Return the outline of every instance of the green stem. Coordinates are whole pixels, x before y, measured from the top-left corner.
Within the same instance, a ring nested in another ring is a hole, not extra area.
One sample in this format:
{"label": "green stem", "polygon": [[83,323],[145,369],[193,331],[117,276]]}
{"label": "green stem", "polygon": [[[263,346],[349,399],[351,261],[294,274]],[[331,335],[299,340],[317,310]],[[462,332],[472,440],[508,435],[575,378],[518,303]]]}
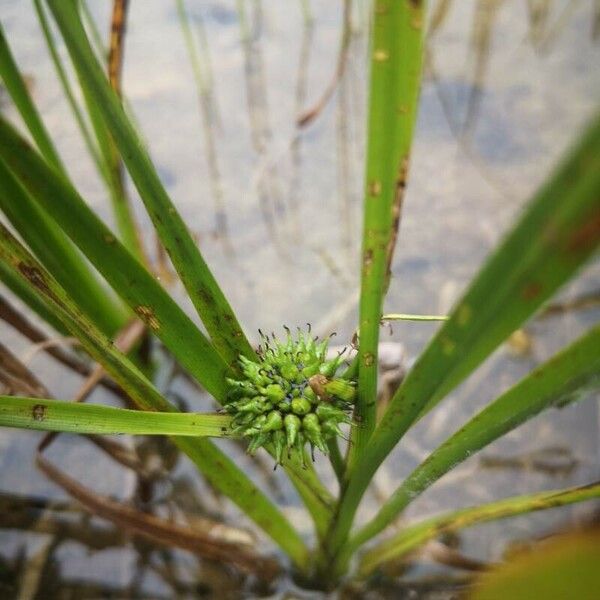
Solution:
{"label": "green stem", "polygon": [[342,485],[344,481],[345,473],[345,463],[344,458],[340,450],[337,438],[333,438],[327,442],[329,453],[329,459],[339,484]]}

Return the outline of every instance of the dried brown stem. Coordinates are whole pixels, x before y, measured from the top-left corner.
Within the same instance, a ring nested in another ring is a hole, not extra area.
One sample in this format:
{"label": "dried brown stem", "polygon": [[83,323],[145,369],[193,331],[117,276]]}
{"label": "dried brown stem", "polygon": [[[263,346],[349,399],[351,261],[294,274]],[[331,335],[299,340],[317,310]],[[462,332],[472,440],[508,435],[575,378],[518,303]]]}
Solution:
{"label": "dried brown stem", "polygon": [[310,107],[299,114],[296,120],[296,125],[301,128],[306,127],[318,117],[331,99],[338,85],[344,74],[348,56],[348,52],[351,36],[351,4],[350,0],[344,0],[343,17],[343,27],[341,35],[338,56],[335,70],[331,79],[320,98]]}
{"label": "dried brown stem", "polygon": [[[66,351],[58,344],[50,344],[51,340],[43,331],[33,324],[3,297],[0,294],[0,318],[10,325],[22,335],[34,343],[39,344],[42,350],[62,364],[78,374],[85,376],[89,376],[92,370],[90,366],[76,356]],[[123,391],[115,382],[108,378],[104,377],[100,380],[99,384],[108,389],[113,393],[123,398],[126,397]]]}
{"label": "dried brown stem", "polygon": [[14,395],[22,395],[30,397],[34,397],[49,398],[49,393],[47,389],[28,368],[3,345],[0,342],[0,385],[6,388],[7,392]]}
{"label": "dried brown stem", "polygon": [[[115,347],[125,353],[129,352],[144,334],[146,330],[145,324],[138,320],[132,320],[125,325],[121,331],[119,331],[114,341]],[[88,397],[103,378],[106,373],[102,365],[97,364],[93,369],[76,394],[74,398],[74,402],[82,402]],[[59,434],[54,431],[45,435],[38,447],[38,451],[41,452],[46,449]]]}
{"label": "dried brown stem", "polygon": [[111,86],[120,97],[121,94],[121,81],[123,64],[126,17],[128,6],[128,0],[114,0],[111,22],[108,63],[108,73]]}
{"label": "dried brown stem", "polygon": [[[176,524],[142,512],[128,506],[92,492],[64,473],[38,453],[36,460],[37,467],[52,481],[58,485],[92,514],[108,520],[114,524],[134,534],[164,546],[181,548],[206,559],[230,563],[245,572],[252,573],[261,579],[272,580],[278,573],[280,569],[278,562],[273,559],[255,554],[250,547],[235,543],[227,542],[211,534]],[[215,527],[219,527],[220,523],[215,523]]]}

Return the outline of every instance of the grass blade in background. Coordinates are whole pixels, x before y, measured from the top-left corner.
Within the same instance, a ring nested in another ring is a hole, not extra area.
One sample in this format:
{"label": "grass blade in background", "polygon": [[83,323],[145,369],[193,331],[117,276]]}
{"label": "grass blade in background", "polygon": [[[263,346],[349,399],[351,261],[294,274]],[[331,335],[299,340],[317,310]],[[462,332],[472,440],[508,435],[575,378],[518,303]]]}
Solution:
{"label": "grass blade in background", "polygon": [[[52,219],[33,200],[29,194],[15,178],[4,161],[0,157],[0,208],[34,253],[92,320],[98,324],[102,331],[108,335],[112,334],[122,326],[126,317],[125,311],[118,305],[107,289],[103,288],[77,250]],[[54,173],[51,167],[40,158],[39,160],[53,177],[62,181],[62,177]]]}
{"label": "grass blade in background", "polygon": [[65,174],[65,170],[61,160],[34,104],[31,99],[25,83],[11,53],[3,28],[0,22],[0,76],[13,101],[38,148],[46,160],[57,169],[60,173]]}
{"label": "grass blade in background", "polygon": [[47,47],[66,99],[83,138],[86,147],[100,175],[103,176],[103,169],[95,142],[92,136],[92,133],[78,104],[70,84],[68,76],[61,61],[45,10],[43,6],[42,0],[34,0],[34,5],[38,19]]}
{"label": "grass blade in background", "polygon": [[0,396],[0,426],[23,428],[34,430],[109,435],[115,434],[225,437],[231,419],[228,415],[188,413],[163,413],[119,408],[46,399],[6,396]]}
{"label": "grass blade in background", "polygon": [[[62,288],[25,249],[0,222],[0,261],[8,265],[28,282],[60,315],[65,325],[94,359],[99,362],[140,408],[165,412],[176,412],[175,407],[168,402],[132,363],[84,316]],[[299,535],[278,509],[231,460],[208,440],[199,438],[173,437],[174,442],[196,465],[214,487],[230,499],[251,519],[265,531],[288,555],[299,569],[305,569],[308,561],[307,549]]]}
{"label": "grass blade in background", "polygon": [[112,142],[100,118],[95,102],[84,91],[84,99],[92,125],[93,133],[90,129],[72,91],[67,74],[60,58],[42,0],[34,0],[34,4],[42,32],[65,96],[82,135],[86,147],[109,194],[120,238],[128,249],[139,259],[143,258],[140,241],[138,237],[130,207],[121,181],[113,165],[113,156],[114,152]]}
{"label": "grass blade in background", "polygon": [[393,254],[408,171],[408,162],[417,108],[421,70],[423,39],[424,1],[414,2],[407,0],[376,0],[373,4],[373,32],[370,52],[371,64],[363,233],[361,289],[359,315],[359,366],[358,393],[355,417],[360,426],[355,428],[349,456],[351,465],[362,452],[376,426],[376,406],[379,327],[383,301]]}
{"label": "grass blade in background", "polygon": [[83,88],[94,98],[107,128],[111,133],[160,237],[194,305],[198,311],[216,348],[230,366],[237,369],[238,355],[254,356],[254,352],[242,331],[232,310],[200,253],[196,244],[164,188],[148,155],[126,115],[117,96],[110,87],[107,80],[94,56],[78,16],[75,2],[48,1],[66,43]]}
{"label": "grass blade in background", "polygon": [[373,518],[350,539],[339,558],[339,563],[344,566],[357,548],[382,531],[397,518],[404,508],[441,477],[473,454],[540,413],[547,408],[561,405],[572,400],[581,400],[591,397],[591,392],[600,387],[600,324],[549,360],[538,367],[479,413],[440,446],[408,476]]}
{"label": "grass blade in background", "polygon": [[425,409],[433,406],[484,360],[502,341],[528,318],[580,268],[596,249],[600,240],[600,115],[597,115],[578,142],[553,174],[543,184],[509,234],[485,264],[445,324],[427,347],[395,394],[368,446],[356,464],[346,493],[343,498],[331,542],[334,555],[343,546],[360,500],[377,468],[408,429]]}
{"label": "grass blade in background", "polygon": [[550,491],[506,499],[441,515],[417,524],[405,528],[397,535],[366,553],[362,559],[359,568],[359,576],[367,576],[381,564],[403,557],[427,541],[446,533],[454,532],[473,525],[527,513],[566,505],[600,497],[600,482],[589,485]]}
{"label": "grass blade in background", "polygon": [[229,369],[206,338],[155,279],[118,241],[112,233],[86,204],[68,182],[57,176],[11,127],[0,118],[0,160],[5,159],[14,173],[27,186],[29,192],[41,206],[99,270],[116,292],[164,343],[185,368],[219,401],[223,401],[227,385],[225,379]]}
{"label": "grass blade in background", "polygon": [[96,57],[102,65],[108,67],[109,48],[107,48],[96,23],[94,16],[91,11],[86,0],[79,0],[79,4],[81,12],[82,22],[89,37],[94,52]]}

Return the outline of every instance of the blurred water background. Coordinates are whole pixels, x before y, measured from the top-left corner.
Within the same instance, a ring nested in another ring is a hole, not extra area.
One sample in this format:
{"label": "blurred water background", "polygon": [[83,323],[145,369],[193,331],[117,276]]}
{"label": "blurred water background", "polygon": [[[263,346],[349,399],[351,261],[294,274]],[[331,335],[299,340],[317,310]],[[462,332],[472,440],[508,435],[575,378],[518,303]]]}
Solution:
{"label": "blurred water background", "polygon": [[[348,44],[342,50],[343,2],[311,0],[312,22],[304,19],[300,2],[243,2],[243,20],[233,0],[205,0],[186,4],[200,55],[205,89],[200,97],[174,1],[131,1],[127,30],[123,90],[161,176],[248,333],[256,340],[258,326],[269,331],[310,322],[320,335],[336,330],[338,343],[349,343],[356,323],[365,123],[367,1],[351,2]],[[600,9],[594,1],[432,0],[425,72],[409,185],[386,309],[390,312],[445,313],[528,198],[597,107],[600,88]],[[28,531],[32,527],[11,525],[6,510],[0,534],[0,593],[3,597],[240,597],[240,581],[224,570],[178,551],[157,550],[148,544],[115,542],[93,552],[83,543]],[[470,459],[425,493],[407,512],[406,519],[506,496],[590,482],[600,476],[598,403],[594,400],[540,417]],[[427,453],[478,409],[598,319],[600,310],[593,302],[583,310],[565,310],[531,322],[409,434],[384,464],[358,516],[363,521]],[[113,463],[87,442],[63,434],[49,453],[60,466],[98,492],[152,507],[167,514],[225,514],[238,524],[247,524],[230,506],[208,492],[187,462],[173,457],[155,440],[131,443],[137,454],[160,463],[169,474],[154,481],[148,497],[140,496],[140,478]],[[33,96],[79,190],[104,219],[112,224],[109,203],[66,104],[30,3],[0,0],[0,15],[20,67],[28,75]],[[464,553],[484,561],[498,558],[511,540],[521,540],[588,517],[594,509],[589,503],[479,527],[463,532],[457,542]],[[5,501],[66,500],[66,494],[36,472],[32,458],[39,435],[12,430],[0,431],[0,495]],[[0,339],[31,366],[56,397],[72,397],[80,381],[39,351],[34,357],[29,343],[0,321]],[[280,472],[261,471],[237,448],[236,459],[287,506],[286,511],[308,536],[311,526]],[[384,331],[383,341],[402,344],[406,369],[438,326],[430,323],[402,323]],[[159,373],[164,390],[190,410],[207,409],[209,400],[180,377],[172,378],[167,364]],[[557,301],[566,303],[599,291],[600,264],[596,261],[563,291]],[[310,123],[299,128],[298,118],[319,102],[335,75],[341,52],[344,67],[329,99]],[[103,35],[108,32],[111,2],[87,2]],[[130,185],[149,254],[158,259],[149,223]],[[191,315],[193,309],[176,283],[169,289]],[[448,574],[444,568],[429,563],[425,575]],[[276,594],[301,593],[285,581]],[[2,96],[2,110],[18,120],[7,98]],[[334,479],[321,459],[317,465],[331,484]],[[405,588],[389,592],[389,597],[411,597]],[[97,389],[91,400],[113,401]],[[32,571],[39,578],[30,595]]]}

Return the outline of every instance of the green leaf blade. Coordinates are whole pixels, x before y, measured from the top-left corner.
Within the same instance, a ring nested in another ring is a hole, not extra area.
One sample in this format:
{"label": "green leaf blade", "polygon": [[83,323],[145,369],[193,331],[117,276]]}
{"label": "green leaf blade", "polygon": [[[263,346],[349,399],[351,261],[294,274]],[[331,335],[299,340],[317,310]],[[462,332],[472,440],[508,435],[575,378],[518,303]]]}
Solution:
{"label": "green leaf blade", "polygon": [[106,185],[112,203],[113,211],[121,239],[130,252],[143,263],[143,253],[140,240],[136,229],[131,207],[123,187],[118,167],[115,169],[115,155],[114,146],[98,114],[98,110],[95,103],[83,89],[85,102],[93,129],[95,139],[74,96],[68,77],[59,55],[42,0],[34,0],[34,6],[47,47],[66,99],[75,120],[81,133],[83,140],[100,176]]}
{"label": "green leaf blade", "polygon": [[585,501],[600,497],[600,482],[589,485],[558,490],[549,491],[506,499],[470,508],[463,509],[431,518],[421,523],[406,527],[402,532],[372,549],[362,557],[359,569],[359,575],[365,577],[383,563],[401,558],[429,540],[435,538],[441,534],[453,532],[478,524],[533,512]]}
{"label": "green leaf blade", "polygon": [[[230,370],[202,333],[153,277],[123,246],[88,206],[69,183],[55,174],[22,138],[0,116],[0,159],[5,160],[12,171],[27,188],[29,192],[44,211],[45,215],[49,215],[81,250],[138,317],[147,323],[151,331],[160,338],[186,369],[220,402],[224,400],[227,386],[225,378]],[[15,196],[6,193],[5,202],[15,202]],[[56,245],[48,245],[48,256],[56,251]],[[41,211],[33,205],[32,210]]]}
{"label": "green leaf blade", "polygon": [[226,415],[208,414],[166,413],[134,410],[89,404],[83,404],[56,400],[8,396],[0,396],[0,426],[21,428],[44,431],[65,432],[81,434],[112,435],[116,434],[215,437],[227,437],[231,418]]}
{"label": "green leaf blade", "polygon": [[355,418],[361,426],[353,431],[353,441],[349,454],[350,466],[362,452],[375,428],[379,329],[383,301],[398,228],[402,202],[408,174],[408,162],[417,109],[423,49],[423,24],[425,3],[383,0],[376,0],[373,10],[373,37],[370,51],[371,65],[368,125],[368,140],[365,181],[363,239],[359,320],[360,338],[358,355],[359,365],[358,390]]}
{"label": "green leaf blade", "polygon": [[[30,284],[55,310],[71,333],[81,341],[82,345],[94,359],[98,361],[139,407],[145,410],[169,412],[177,412],[174,406],[169,403],[145,377],[79,309],[56,281],[14,237],[0,221],[0,260]],[[289,555],[299,569],[306,570],[308,561],[308,551],[301,537],[273,502],[222,452],[207,439],[184,437],[174,437],[174,442],[196,465],[206,476],[210,483],[233,501],[251,519],[261,526],[266,533]]]}
{"label": "green leaf blade", "polygon": [[[75,247],[43,209],[37,205],[15,177],[0,156],[0,208],[39,259],[84,310],[100,327],[104,333],[113,334],[124,325],[126,314],[123,309],[100,283]],[[0,123],[1,146],[8,140],[4,138],[3,123]],[[48,172],[52,173],[51,169],[40,157],[40,161]]]}
{"label": "green leaf blade", "polygon": [[354,550],[385,529],[416,498],[445,474],[478,451],[529,420],[548,408],[591,397],[591,392],[600,388],[600,324],[555,356],[538,367],[476,415],[428,456],[404,481],[385,503],[373,519],[361,528],[350,540],[344,551],[344,556],[348,558]]}
{"label": "green leaf blade", "polygon": [[419,358],[392,399],[377,429],[356,465],[341,505],[331,542],[336,553],[343,546],[360,500],[377,468],[413,423],[455,387],[509,335],[529,317],[563,284],[575,273],[594,252],[600,242],[600,116],[597,115],[578,142],[533,198],[525,212],[502,243],[483,267],[444,325]]}
{"label": "green leaf blade", "polygon": [[199,251],[183,220],[165,190],[152,163],[137,134],[126,115],[118,98],[110,86],[92,51],[78,16],[75,3],[49,0],[48,4],[60,29],[82,84],[95,99],[102,118],[116,144],[145,205],[159,236],[173,263],[216,348],[230,367],[237,369],[237,360],[240,354],[252,357],[254,353],[225,297]]}

